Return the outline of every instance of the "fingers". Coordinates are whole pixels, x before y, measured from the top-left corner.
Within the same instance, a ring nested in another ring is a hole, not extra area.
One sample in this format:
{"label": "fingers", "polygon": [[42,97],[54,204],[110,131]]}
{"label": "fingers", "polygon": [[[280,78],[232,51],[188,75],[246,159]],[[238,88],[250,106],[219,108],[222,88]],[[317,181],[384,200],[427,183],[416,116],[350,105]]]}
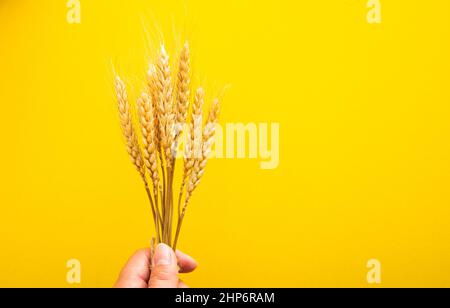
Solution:
{"label": "fingers", "polygon": [[176,256],[178,260],[178,265],[180,268],[180,273],[189,273],[193,271],[197,268],[198,264],[193,258],[186,254],[178,250],[176,252]]}
{"label": "fingers", "polygon": [[129,260],[121,272],[115,286],[117,288],[146,288],[150,277],[150,249],[143,249],[136,252]]}
{"label": "fingers", "polygon": [[149,287],[152,288],[177,288],[179,283],[178,274],[178,270],[177,259],[175,254],[173,250],[168,246],[164,244],[159,244],[156,248],[152,264],[152,271],[150,276]]}
{"label": "fingers", "polygon": [[[117,288],[145,288],[149,287],[154,288],[187,288],[188,286],[177,277],[177,273],[189,273],[195,270],[198,264],[193,258],[182,252],[177,250],[176,254],[167,245],[162,245],[157,247],[153,261],[153,270],[151,275],[150,268],[150,249],[144,249],[137,251],[129,260],[121,272],[115,286]],[[166,248],[170,249],[166,253]]]}

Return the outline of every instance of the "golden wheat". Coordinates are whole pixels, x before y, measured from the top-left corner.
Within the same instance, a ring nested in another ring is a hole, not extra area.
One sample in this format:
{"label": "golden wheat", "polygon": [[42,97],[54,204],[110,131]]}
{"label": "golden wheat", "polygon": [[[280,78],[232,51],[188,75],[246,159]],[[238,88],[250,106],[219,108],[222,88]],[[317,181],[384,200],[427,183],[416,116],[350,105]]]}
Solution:
{"label": "golden wheat", "polygon": [[128,96],[125,85],[118,75],[116,76],[115,83],[115,87],[117,96],[118,106],[120,121],[122,129],[126,144],[127,151],[130,157],[132,162],[137,170],[145,182],[145,170],[141,152],[136,134],[133,126],[132,119],[129,102],[128,101]]}
{"label": "golden wheat", "polygon": [[219,99],[217,98],[213,100],[211,107],[206,124],[203,130],[202,158],[199,164],[200,166],[200,171],[198,177],[201,178],[204,173],[207,161],[209,158],[215,138],[216,125],[219,117],[220,109]]}
{"label": "golden wheat", "polygon": [[157,112],[158,116],[160,135],[160,141],[165,155],[167,167],[171,169],[172,163],[172,150],[174,138],[174,132],[175,118],[172,94],[173,91],[172,86],[171,74],[169,62],[169,57],[163,45],[162,47],[157,65],[157,78],[156,82],[158,91]]}
{"label": "golden wheat", "polygon": [[158,161],[157,158],[157,138],[155,126],[155,114],[154,110],[151,96],[144,92],[143,92],[138,100],[138,113],[141,126],[144,161],[153,183],[155,196],[157,196],[159,185]]}
{"label": "golden wheat", "polygon": [[157,113],[156,115],[157,110],[157,106],[159,99],[158,92],[159,94],[157,83],[157,72],[155,64],[151,64],[147,73],[147,85],[149,94],[152,100],[153,109],[155,114],[154,118],[154,122],[156,141],[155,139],[156,144],[155,144],[157,149],[160,155],[161,146],[160,148],[160,142],[159,123]]}
{"label": "golden wheat", "polygon": [[187,183],[185,206],[188,203],[195,189],[199,183],[200,178],[199,177],[201,169],[200,164],[203,155],[202,150],[203,139],[202,136],[202,109],[204,102],[204,90],[201,88],[199,88],[196,93],[193,108],[190,133],[191,135],[192,146],[190,155],[192,160],[194,161],[192,168],[187,172],[190,174]]}
{"label": "golden wheat", "polygon": [[[181,228],[189,202],[203,175],[214,142],[215,128],[219,114],[219,99],[213,100],[207,120],[204,127],[202,118],[205,95],[203,88],[197,89],[192,104],[192,111],[189,122],[187,121],[190,104],[191,79],[190,54],[189,46],[186,42],[180,53],[176,81],[172,84],[171,72],[168,55],[164,47],[162,47],[155,65],[151,65],[147,73],[147,90],[143,92],[137,101],[137,106],[142,144],[141,150],[133,123],[126,87],[122,80],[117,76],[115,82],[120,120],[129,155],[133,163],[143,180],[152,208],[156,231],[156,239],[151,243],[154,251],[154,241],[166,243],[176,249]],[[176,153],[179,138],[182,134],[182,127],[188,123],[184,148],[184,163],[181,187],[179,192],[176,234],[172,234],[172,219],[174,211],[173,196],[173,186],[176,163]],[[153,184],[153,196],[149,189],[146,174],[147,172]]]}
{"label": "golden wheat", "polygon": [[191,116],[191,120],[187,133],[185,145],[184,162],[184,170],[181,187],[181,192],[182,192],[190,177],[195,166],[196,158],[198,158],[201,150],[201,136],[202,114],[202,108],[204,101],[204,92],[202,88],[199,88],[196,93],[193,106],[193,110]]}
{"label": "golden wheat", "polygon": [[118,75],[115,79],[115,85],[117,97],[120,121],[124,137],[125,138],[127,151],[133,164],[138,171],[144,183],[146,192],[151,205],[151,209],[157,233],[159,233],[158,224],[158,220],[157,203],[154,201],[149,188],[145,170],[145,166],[138,140],[137,135],[134,129],[128,96],[125,85]]}
{"label": "golden wheat", "polygon": [[178,138],[182,132],[182,128],[186,121],[188,112],[190,91],[190,52],[188,43],[185,44],[181,53],[179,63],[179,68],[177,82],[177,96],[176,115],[177,125],[176,138]]}

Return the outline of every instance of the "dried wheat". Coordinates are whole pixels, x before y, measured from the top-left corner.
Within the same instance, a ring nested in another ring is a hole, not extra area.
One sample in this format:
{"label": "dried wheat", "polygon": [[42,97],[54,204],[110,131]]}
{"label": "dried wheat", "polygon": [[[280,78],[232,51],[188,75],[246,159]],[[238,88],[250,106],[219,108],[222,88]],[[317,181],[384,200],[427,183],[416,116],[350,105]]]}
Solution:
{"label": "dried wheat", "polygon": [[185,205],[187,205],[191,197],[193,192],[199,183],[200,177],[199,177],[201,170],[200,165],[203,155],[202,146],[203,142],[202,131],[202,109],[204,102],[204,98],[205,94],[203,89],[199,88],[196,93],[193,106],[192,118],[191,123],[190,130],[192,146],[190,156],[194,162],[192,168],[186,172],[190,175],[187,182],[187,187]]}
{"label": "dried wheat", "polygon": [[177,94],[176,117],[177,122],[176,139],[181,135],[182,128],[186,121],[188,112],[190,91],[190,52],[188,42],[184,46],[180,56],[177,83]]}
{"label": "dried wheat", "polygon": [[[181,191],[178,207],[179,214],[177,227],[174,242],[174,249],[176,249],[181,228],[190,199],[200,180],[204,173],[207,161],[209,157],[214,140],[215,132],[215,127],[218,121],[218,119],[220,110],[219,99],[214,99],[209,113],[207,122],[203,130],[203,135],[200,139],[200,141],[191,138],[187,138],[186,150],[192,155],[194,151],[191,147],[201,147],[201,152],[200,157],[188,158],[185,156],[185,176],[182,181],[185,181],[187,172],[189,174],[187,178],[189,179],[184,206],[180,211]],[[204,95],[203,90],[199,89],[195,98],[190,134],[193,132],[195,136],[198,126],[198,117],[200,117],[200,131],[201,129],[201,106],[203,105]],[[188,167],[186,164],[188,162]]]}
{"label": "dried wheat", "polygon": [[172,94],[173,90],[172,89],[171,75],[169,63],[169,58],[163,45],[158,61],[156,74],[157,78],[156,82],[158,91],[157,112],[159,124],[161,147],[163,148],[166,160],[167,167],[172,168],[172,150],[174,138],[174,132],[175,118]]}
{"label": "dried wheat", "polygon": [[[175,236],[172,239],[172,217],[174,212],[173,195],[173,185],[176,163],[176,153],[178,142],[188,118],[191,85],[190,81],[190,53],[189,46],[186,42],[180,54],[176,81],[172,84],[171,71],[169,63],[169,57],[163,46],[155,65],[151,65],[147,73],[147,90],[138,98],[137,105],[143,150],[141,151],[137,136],[133,126],[133,122],[125,84],[117,75],[115,83],[121,125],[126,142],[127,150],[132,161],[142,178],[150,201],[157,234],[156,241],[161,242],[176,248],[181,228],[189,202],[203,175],[214,142],[215,128],[219,114],[219,99],[214,100],[206,123],[203,128],[202,111],[205,98],[204,90],[200,88],[196,91],[192,106],[192,111],[186,135],[184,154],[184,167],[178,205],[178,218]],[[153,197],[150,191],[146,175],[147,171],[153,184]],[[153,255],[155,241],[153,240],[151,247]],[[186,195],[181,209],[184,191]]]}
{"label": "dried wheat", "polygon": [[155,113],[154,120],[155,134],[156,138],[155,143],[158,150],[159,153],[161,149],[160,144],[160,140],[159,123],[157,113],[156,115],[157,110],[157,106],[159,99],[157,81],[157,70],[155,65],[151,64],[149,69],[147,73],[147,77],[148,91],[150,96],[152,100],[153,109]]}
{"label": "dried wheat", "polygon": [[125,85],[118,75],[116,77],[115,82],[115,86],[117,97],[120,120],[121,125],[123,133],[126,143],[127,150],[132,162],[143,179],[146,181],[144,164],[136,133],[133,126],[132,119],[129,102],[128,101],[128,96]]}
{"label": "dried wheat", "polygon": [[158,163],[157,156],[157,140],[155,124],[155,114],[152,100],[151,96],[144,92],[138,100],[138,111],[142,134],[143,153],[144,161],[153,183],[155,198],[158,193],[159,183]]}
{"label": "dried wheat", "polygon": [[200,162],[200,166],[199,179],[203,176],[204,171],[211,152],[212,146],[214,142],[216,126],[219,117],[220,109],[219,99],[217,98],[213,100],[206,124],[203,130],[203,134],[202,157]]}

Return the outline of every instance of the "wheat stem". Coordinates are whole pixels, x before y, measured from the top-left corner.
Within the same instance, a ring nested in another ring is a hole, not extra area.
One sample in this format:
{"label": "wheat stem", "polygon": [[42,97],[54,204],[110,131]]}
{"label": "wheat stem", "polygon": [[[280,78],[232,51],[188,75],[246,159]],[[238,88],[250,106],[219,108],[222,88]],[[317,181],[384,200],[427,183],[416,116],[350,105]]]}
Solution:
{"label": "wheat stem", "polygon": [[144,162],[153,184],[153,190],[155,198],[155,205],[154,213],[156,220],[155,222],[157,231],[158,238],[160,238],[159,233],[159,222],[161,218],[158,205],[158,193],[160,182],[158,170],[157,147],[157,138],[155,124],[155,113],[152,101],[152,98],[148,93],[144,92],[138,100],[138,113],[141,126]]}
{"label": "wheat stem", "polygon": [[[127,151],[133,164],[139,173],[143,181],[151,206],[152,214],[155,222],[157,218],[155,204],[150,191],[145,173],[145,166],[140,147],[137,139],[137,135],[134,129],[132,118],[130,105],[128,100],[128,96],[124,82],[120,79],[119,75],[115,77],[115,86],[117,97],[118,106],[120,121],[126,145]],[[158,226],[155,224],[156,230],[158,230]]]}
{"label": "wheat stem", "polygon": [[[193,166],[190,165],[187,167],[192,169],[186,173],[190,173],[188,180],[185,202],[182,211],[180,212],[182,195],[184,187],[181,188],[178,204],[179,217],[174,242],[174,249],[176,248],[181,228],[190,199],[194,191],[198,185],[206,167],[206,164],[211,151],[215,133],[215,126],[217,123],[220,110],[219,102],[218,98],[214,100],[205,126],[202,133],[201,122],[201,109],[204,99],[204,94],[202,89],[199,89],[196,94],[196,98],[194,102],[194,107],[191,126],[191,133],[194,134],[194,139],[188,139],[193,145],[193,150],[189,145],[189,150],[195,157],[193,158]],[[200,130],[200,139],[198,136]]]}

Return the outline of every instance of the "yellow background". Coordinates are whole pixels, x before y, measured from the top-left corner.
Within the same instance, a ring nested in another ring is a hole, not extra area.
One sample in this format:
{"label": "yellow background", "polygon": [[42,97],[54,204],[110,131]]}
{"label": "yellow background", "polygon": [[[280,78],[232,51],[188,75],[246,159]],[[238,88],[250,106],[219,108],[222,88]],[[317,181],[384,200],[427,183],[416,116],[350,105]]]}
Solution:
{"label": "yellow background", "polygon": [[97,1],[81,0],[81,25],[71,25],[66,22],[66,1],[0,0],[0,127],[2,147],[0,155],[0,287],[71,287],[66,281],[66,260],[78,258],[82,266],[82,287],[107,287],[113,284],[122,265],[134,250],[147,246],[151,234],[151,217],[142,185],[123,148],[113,96],[112,63],[127,82],[133,98],[141,86],[149,55],[155,51],[146,34],[163,33],[171,51],[186,37],[191,41],[197,83],[205,83],[209,91],[231,84],[223,104],[222,122],[280,122],[280,167],[275,170],[260,170],[258,160],[212,160],[185,221],[180,248],[197,258],[200,264],[197,272],[183,278],[193,287],[368,287],[366,261],[373,258],[382,261],[382,287],[450,286],[450,88],[449,83],[450,59],[450,2],[446,0],[414,1],[382,1],[382,25],[367,24],[366,0],[278,1],[175,1]]}

